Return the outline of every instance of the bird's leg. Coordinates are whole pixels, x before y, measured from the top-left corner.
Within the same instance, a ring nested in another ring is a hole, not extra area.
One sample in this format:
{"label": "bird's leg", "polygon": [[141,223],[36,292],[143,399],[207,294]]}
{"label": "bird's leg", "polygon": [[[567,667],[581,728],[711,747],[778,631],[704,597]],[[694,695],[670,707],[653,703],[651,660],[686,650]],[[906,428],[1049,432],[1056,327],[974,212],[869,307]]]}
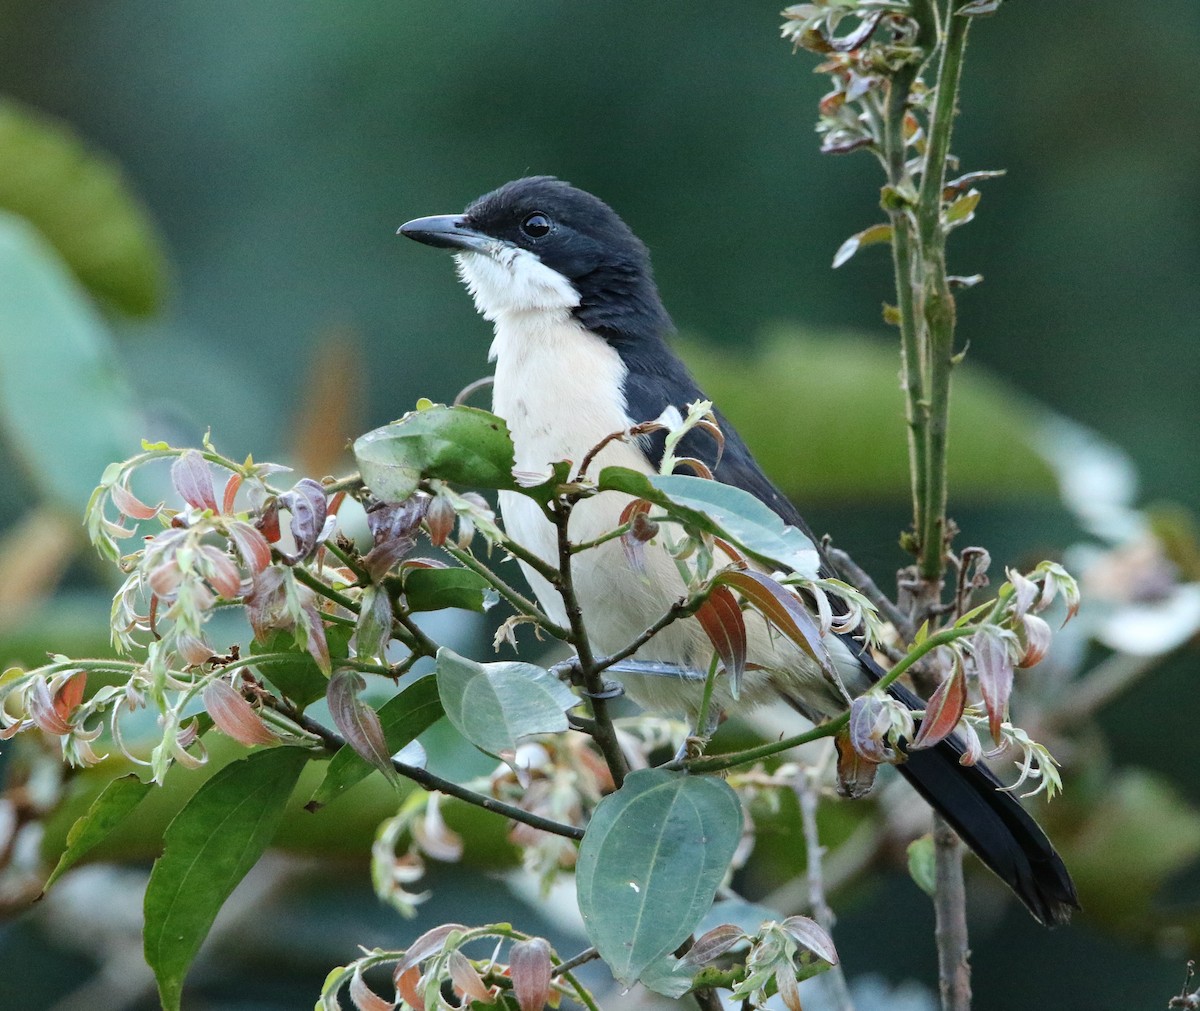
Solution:
{"label": "bird's leg", "polygon": [[[561,661],[550,668],[550,672],[560,679],[571,684],[580,690],[582,694],[589,698],[609,700],[621,697],[624,693],[624,687],[618,682],[606,679],[602,682],[602,690],[597,693],[589,692],[584,686],[583,672],[578,656],[573,656],[567,660]],[[597,658],[597,662],[603,666],[604,658]]]}
{"label": "bird's leg", "polygon": [[680,767],[689,759],[697,758],[702,755],[707,744],[712,737],[720,723],[723,716],[722,710],[715,706],[710,706],[703,726],[697,725],[693,733],[688,735],[683,741],[669,764],[670,767]]}

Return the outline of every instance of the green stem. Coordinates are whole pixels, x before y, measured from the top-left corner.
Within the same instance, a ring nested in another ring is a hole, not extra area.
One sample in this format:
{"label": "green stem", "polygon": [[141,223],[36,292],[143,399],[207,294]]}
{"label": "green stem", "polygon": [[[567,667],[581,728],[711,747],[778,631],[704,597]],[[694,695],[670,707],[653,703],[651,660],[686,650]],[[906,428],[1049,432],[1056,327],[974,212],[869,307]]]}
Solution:
{"label": "green stem", "polygon": [[532,618],[551,636],[562,641],[569,639],[570,631],[551,620],[539,606],[520,593],[487,566],[482,563],[468,549],[461,549],[447,543],[442,548],[464,566],[484,578],[515,610]]}
{"label": "green stem", "polygon": [[316,593],[356,614],[360,613],[361,605],[356,601],[329,586],[321,579],[302,566],[297,565],[290,568],[297,581],[307,586]]}
{"label": "green stem", "polygon": [[928,416],[928,406],[925,398],[923,358],[914,297],[913,226],[908,202],[914,185],[907,168],[907,147],[904,134],[904,125],[910,93],[919,68],[911,64],[898,70],[889,85],[883,135],[884,156],[891,196],[885,203],[893,234],[892,251],[902,356],[902,380],[906,393],[906,416],[913,502],[914,529],[920,530],[922,504],[927,496],[922,483],[926,472],[925,455],[925,432]]}
{"label": "green stem", "polygon": [[971,18],[954,15],[957,0],[948,0],[944,28],[945,36],[929,130],[929,138],[917,204],[917,225],[923,283],[922,295],[924,324],[928,334],[928,382],[929,416],[927,434],[925,493],[922,524],[917,530],[920,548],[918,567],[921,578],[931,584],[939,583],[945,568],[946,536],[948,415],[955,332],[955,304],[947,279],[945,250],[947,233],[942,221],[942,198],[962,65]]}
{"label": "green stem", "polygon": [[[836,734],[849,723],[849,710],[807,732],[741,751],[707,757],[684,763],[689,773],[711,773],[773,756],[795,747]],[[945,629],[929,637],[910,651],[872,687],[871,692],[882,693],[924,656],[942,646],[975,633],[978,629],[977,624],[957,628]]]}
{"label": "green stem", "polygon": [[708,723],[712,697],[714,690],[719,659],[718,655],[714,652],[708,670],[701,703],[696,724],[696,737],[703,738],[708,732]]}
{"label": "green stem", "polygon": [[571,549],[574,555],[594,548],[622,536],[631,529],[632,523],[627,522],[606,533],[589,541],[574,543]]}

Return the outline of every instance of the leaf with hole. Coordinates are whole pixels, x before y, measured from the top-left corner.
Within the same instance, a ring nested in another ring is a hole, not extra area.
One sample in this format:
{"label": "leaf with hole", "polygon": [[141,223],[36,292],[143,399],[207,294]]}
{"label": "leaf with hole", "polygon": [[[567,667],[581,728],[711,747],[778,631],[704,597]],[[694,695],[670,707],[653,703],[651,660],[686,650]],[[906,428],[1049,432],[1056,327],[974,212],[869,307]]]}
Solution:
{"label": "leaf with hole", "polygon": [[580,848],[576,876],[579,906],[588,936],[621,984],[629,986],[653,963],[676,949],[691,933],[712,905],[713,897],[728,868],[742,832],[741,804],[732,789],[719,778],[691,776],[650,769],[630,773],[620,790],[599,802]]}
{"label": "leaf with hole", "polygon": [[442,646],[437,652],[435,673],[440,697],[447,716],[456,729],[480,750],[498,757],[511,757],[520,739],[534,734],[566,731],[568,727],[566,712],[579,702],[570,689],[544,668],[521,662],[479,663]]}

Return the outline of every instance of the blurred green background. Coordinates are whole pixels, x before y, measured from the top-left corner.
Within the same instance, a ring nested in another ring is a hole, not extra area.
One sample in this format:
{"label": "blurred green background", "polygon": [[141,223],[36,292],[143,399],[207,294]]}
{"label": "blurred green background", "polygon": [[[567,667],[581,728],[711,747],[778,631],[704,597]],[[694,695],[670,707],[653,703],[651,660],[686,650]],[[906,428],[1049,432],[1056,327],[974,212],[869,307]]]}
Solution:
{"label": "blurred green background", "polygon": [[[4,429],[1,659],[34,663],[47,650],[102,649],[111,581],[76,544],[75,521],[106,459],[132,454],[140,437],[195,443],[208,426],[224,453],[285,460],[315,476],[349,466],[339,452],[348,438],[402,414],[419,395],[444,400],[485,371],[489,332],[455,282],[448,259],[394,237],[396,226],[412,216],[458,210],[477,195],[521,174],[554,173],[604,197],[647,243],[685,355],[819,532],[829,529],[886,587],[901,558],[895,535],[909,520],[894,336],[879,320],[892,275],[885,248],[869,249],[835,272],[829,262],[844,237],[877,220],[878,169],[869,156],[821,157],[812,126],[825,81],[778,39],[774,4],[266,2],[0,0],[0,97],[23,103],[0,127],[0,207],[19,215],[0,247],[0,400]],[[1129,455],[1142,481],[1137,503],[1169,499],[1193,510],[1200,495],[1197,394],[1200,389],[1200,102],[1200,9],[1193,0],[1164,0],[1134,17],[1120,0],[1086,4],[1011,3],[973,29],[955,145],[964,169],[1007,168],[1008,176],[987,183],[976,222],[953,235],[952,270],[987,278],[960,298],[960,342],[970,346],[956,425],[952,509],[968,543],[985,543],[1000,564],[1057,554],[1082,534],[1060,503],[1043,452],[1046,406],[1087,426]],[[983,916],[974,936],[976,1007],[1130,1008],[1171,996],[1198,933],[1131,912],[1129,923],[1100,895],[1101,915],[1047,935],[1014,910]],[[1195,647],[1160,667],[1101,717],[1067,783],[1081,783],[1076,802],[1113,797],[1092,781],[1133,763],[1155,771],[1193,803],[1200,803],[1194,753]],[[362,862],[348,861],[299,917],[341,918],[340,948],[287,962],[277,941],[243,949],[196,1007],[292,1007],[311,1002],[323,971],[362,943],[401,944],[413,928],[373,905]],[[899,874],[839,902],[839,945],[849,974],[932,980],[931,912],[916,888]],[[0,979],[28,990],[24,1007],[52,1007],[95,967],[42,921],[0,926]],[[25,122],[55,116],[90,153],[118,165],[149,223],[105,194],[113,179],[68,146],[40,159]],[[1200,898],[1192,844],[1166,869],[1186,875],[1148,879],[1180,908]],[[441,890],[471,893],[471,880],[447,873]]]}

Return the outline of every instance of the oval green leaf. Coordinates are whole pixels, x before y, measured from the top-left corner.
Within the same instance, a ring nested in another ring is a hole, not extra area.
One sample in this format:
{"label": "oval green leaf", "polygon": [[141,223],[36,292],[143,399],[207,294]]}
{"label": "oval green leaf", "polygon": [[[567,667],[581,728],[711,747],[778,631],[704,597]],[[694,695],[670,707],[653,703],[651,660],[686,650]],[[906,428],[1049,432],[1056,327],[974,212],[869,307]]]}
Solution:
{"label": "oval green leaf", "polygon": [[67,835],[65,849],[43,887],[43,893],[48,890],[61,875],[80,860],[94,846],[101,841],[134,810],[145,796],[151,784],[142,782],[135,774],[127,774],[108,783],[83,815],[75,821]]}
{"label": "oval green leaf", "polygon": [[600,473],[598,484],[601,489],[618,491],[651,501],[698,529],[726,539],[762,563],[810,578],[816,578],[820,563],[818,552],[810,538],[802,531],[785,523],[771,508],[747,491],[716,481],[680,474],[650,476],[622,467],[606,467]]}
{"label": "oval green leaf", "polygon": [[403,583],[406,602],[410,611],[430,611],[448,608],[483,611],[492,587],[483,577],[466,568],[411,568],[406,572]]}
{"label": "oval green leaf", "polygon": [[[444,714],[435,679],[431,677],[425,677],[411,685],[382,705],[378,711],[378,717],[389,753],[394,755],[427,729]],[[324,778],[306,807],[315,810],[335,799],[362,780],[374,770],[374,766],[357,754],[351,746],[345,745],[331,758]]]}
{"label": "oval green leaf", "polygon": [[488,412],[465,406],[434,405],[408,414],[399,421],[367,433],[354,442],[354,452],[363,481],[373,494],[386,502],[404,501],[415,491],[423,478],[439,478],[455,484],[491,489],[514,489],[516,485],[513,477],[514,457],[512,442],[505,421]]}
{"label": "oval green leaf", "polygon": [[570,689],[544,668],[521,662],[478,663],[443,647],[437,653],[435,673],[441,702],[450,721],[463,736],[483,752],[499,757],[513,754],[519,738],[541,733],[563,732],[568,728],[566,712],[579,702]]}
{"label": "oval green leaf", "polygon": [[716,890],[725,875],[741,835],[743,814],[735,792],[722,780],[649,769],[630,773],[619,791],[600,801],[580,848],[576,874],[578,901],[588,936],[621,984],[630,985],[652,964],[677,948],[691,933],[711,907]]}
{"label": "oval green leaf", "polygon": [[256,752],[221,769],[201,787],[170,824],[165,832],[163,854],[154,864],[145,895],[144,947],[146,960],[155,973],[163,1008],[169,1011],[179,1010],[184,977],[222,905],[274,837],[287,801],[310,754],[302,749],[283,747]]}

